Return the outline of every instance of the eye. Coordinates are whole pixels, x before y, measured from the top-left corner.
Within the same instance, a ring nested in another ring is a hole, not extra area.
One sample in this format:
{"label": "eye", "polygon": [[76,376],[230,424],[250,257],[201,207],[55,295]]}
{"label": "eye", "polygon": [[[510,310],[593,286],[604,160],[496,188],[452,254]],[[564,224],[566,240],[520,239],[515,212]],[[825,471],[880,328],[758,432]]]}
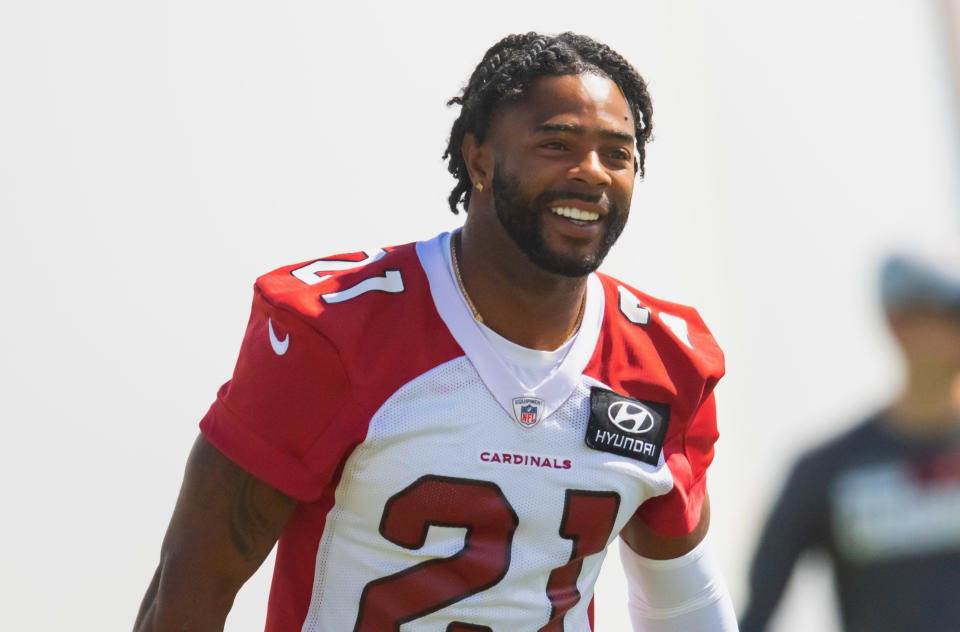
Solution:
{"label": "eye", "polygon": [[632,160],[632,155],[629,151],[622,149],[615,149],[608,153],[611,159],[622,161],[628,161]]}
{"label": "eye", "polygon": [[567,149],[566,145],[562,142],[558,140],[552,140],[542,143],[541,147],[545,149],[551,150],[562,151]]}

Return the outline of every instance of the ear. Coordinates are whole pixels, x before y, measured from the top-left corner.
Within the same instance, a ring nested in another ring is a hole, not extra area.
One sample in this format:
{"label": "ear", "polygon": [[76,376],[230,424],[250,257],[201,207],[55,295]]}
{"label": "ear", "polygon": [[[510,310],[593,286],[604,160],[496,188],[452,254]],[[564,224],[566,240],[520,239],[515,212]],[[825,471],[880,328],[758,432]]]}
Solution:
{"label": "ear", "polygon": [[493,166],[494,162],[492,149],[489,142],[479,145],[474,134],[466,133],[461,144],[461,153],[467,168],[470,179],[474,187],[480,184],[484,190],[490,190],[493,173]]}

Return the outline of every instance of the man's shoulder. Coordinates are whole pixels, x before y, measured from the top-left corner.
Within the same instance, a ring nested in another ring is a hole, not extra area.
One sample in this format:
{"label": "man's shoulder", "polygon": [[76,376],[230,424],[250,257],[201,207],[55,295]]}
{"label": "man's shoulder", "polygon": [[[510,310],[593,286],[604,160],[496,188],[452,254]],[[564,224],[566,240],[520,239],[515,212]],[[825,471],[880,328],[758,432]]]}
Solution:
{"label": "man's shoulder", "polygon": [[[606,311],[604,321],[604,334],[614,338],[618,345],[649,356],[652,350],[658,361],[670,366],[664,367],[669,371],[692,371],[702,378],[715,381],[724,374],[724,355],[696,308],[652,296],[626,283],[608,275],[597,273],[603,285],[606,299]],[[653,362],[655,358],[642,355],[637,358],[641,361]]]}
{"label": "man's shoulder", "polygon": [[460,353],[452,337],[443,335],[443,326],[433,302],[428,281],[417,252],[417,244],[410,244],[328,256],[278,268],[258,278],[255,285],[253,318],[260,319],[265,339],[276,337],[282,350],[287,332],[312,339],[311,346],[332,350],[339,358],[352,382],[394,387],[396,381],[418,374]]}
{"label": "man's shoulder", "polygon": [[374,358],[388,349],[401,350],[436,331],[441,325],[432,300],[428,280],[418,257],[416,243],[399,246],[328,256],[278,268],[258,278],[255,285],[255,297],[275,310],[299,321],[325,338],[343,353],[353,356],[369,352]]}
{"label": "man's shoulder", "polygon": [[880,414],[875,414],[859,421],[852,426],[840,431],[832,437],[821,441],[801,451],[792,464],[788,478],[792,489],[804,489],[815,490],[819,493],[828,488],[834,480],[845,472],[862,467],[876,461],[889,451],[889,441],[880,426]]}
{"label": "man's shoulder", "polygon": [[878,448],[885,449],[891,441],[881,427],[882,413],[875,413],[838,432],[833,436],[805,450],[797,460],[798,469],[812,471],[823,471],[829,469],[839,469],[854,465],[864,457],[871,457]]}
{"label": "man's shoulder", "polygon": [[307,319],[321,318],[335,304],[341,313],[374,307],[382,299],[391,295],[403,294],[414,288],[422,278],[415,250],[415,243],[396,246],[329,255],[280,267],[261,276],[255,281],[255,292],[277,308],[294,312]]}

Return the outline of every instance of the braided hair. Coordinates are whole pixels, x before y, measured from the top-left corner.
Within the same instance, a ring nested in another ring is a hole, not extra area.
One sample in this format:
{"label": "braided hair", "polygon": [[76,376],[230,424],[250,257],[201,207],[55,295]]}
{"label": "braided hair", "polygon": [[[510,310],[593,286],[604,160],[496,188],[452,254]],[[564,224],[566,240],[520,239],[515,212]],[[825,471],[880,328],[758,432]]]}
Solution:
{"label": "braided hair", "polygon": [[482,145],[497,107],[504,103],[515,102],[522,97],[527,86],[535,79],[544,76],[560,76],[593,72],[609,78],[620,88],[633,114],[638,155],[634,167],[642,176],[644,172],[645,146],[652,133],[652,105],[645,81],[623,57],[606,45],[585,36],[567,32],[553,37],[531,32],[521,35],[509,35],[495,44],[487,51],[460,95],[449,100],[448,105],[461,105],[460,114],[453,124],[448,145],[442,158],[448,159],[448,170],[458,182],[447,199],[451,210],[456,215],[460,204],[467,210],[472,190],[467,167],[461,153],[461,145],[466,133],[471,133]]}

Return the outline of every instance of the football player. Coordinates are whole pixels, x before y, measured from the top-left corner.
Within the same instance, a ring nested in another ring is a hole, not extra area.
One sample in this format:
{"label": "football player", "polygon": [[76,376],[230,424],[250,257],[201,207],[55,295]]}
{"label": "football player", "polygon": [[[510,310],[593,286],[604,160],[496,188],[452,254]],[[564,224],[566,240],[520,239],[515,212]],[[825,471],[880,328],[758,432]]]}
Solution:
{"label": "football player", "polygon": [[717,435],[713,389],[723,372],[723,355],[694,309],[651,297],[596,270],[627,221],[635,178],[643,173],[645,145],[651,134],[651,104],[644,81],[626,60],[608,47],[582,35],[509,35],[489,49],[454,104],[460,107],[446,154],[456,184],[448,202],[467,211],[463,228],[418,243],[318,259],[279,269],[257,280],[250,320],[234,372],[200,425],[157,569],[138,616],[137,630],[221,630],[236,592],[279,540],[266,627],[276,631],[581,631],[591,628],[593,587],[607,546],[618,538],[629,581],[631,617],[637,630],[735,631],[731,603],[704,538],[710,520],[705,478]]}

